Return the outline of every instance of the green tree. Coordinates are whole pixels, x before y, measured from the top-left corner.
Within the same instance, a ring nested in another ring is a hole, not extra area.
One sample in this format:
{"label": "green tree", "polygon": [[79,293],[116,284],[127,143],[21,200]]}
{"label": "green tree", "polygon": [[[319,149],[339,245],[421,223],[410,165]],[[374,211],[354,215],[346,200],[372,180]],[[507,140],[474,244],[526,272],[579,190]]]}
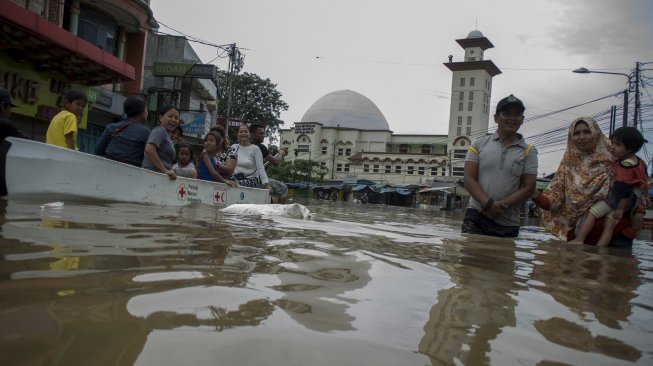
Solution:
{"label": "green tree", "polygon": [[313,181],[321,182],[324,174],[324,169],[320,167],[319,163],[315,161],[303,160],[295,160],[292,162],[283,161],[279,166],[267,166],[267,173],[270,178],[286,182],[315,182]]}
{"label": "green tree", "polygon": [[[281,99],[282,95],[276,88],[277,85],[271,82],[269,78],[263,79],[254,73],[244,73],[235,75],[232,83],[232,95],[230,113],[230,118],[250,122],[258,122],[267,125],[266,134],[270,141],[276,141],[279,127],[285,123],[279,118],[282,111],[288,110],[288,104]],[[218,98],[218,112],[221,117],[226,117],[229,88],[229,73],[221,70],[218,75],[220,88],[220,92]],[[230,137],[235,135],[230,133]]]}

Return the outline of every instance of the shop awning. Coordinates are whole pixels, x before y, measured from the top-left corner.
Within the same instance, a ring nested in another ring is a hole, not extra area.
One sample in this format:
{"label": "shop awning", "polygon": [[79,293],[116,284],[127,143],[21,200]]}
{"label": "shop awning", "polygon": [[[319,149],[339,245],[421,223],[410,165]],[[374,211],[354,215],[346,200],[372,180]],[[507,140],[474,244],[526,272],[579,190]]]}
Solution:
{"label": "shop awning", "polygon": [[459,196],[470,196],[469,192],[463,187],[455,185],[451,186],[445,187],[436,187],[420,189],[418,193],[426,193],[430,192],[439,191],[445,192]]}
{"label": "shop awning", "polygon": [[31,12],[9,0],[0,0],[0,8],[4,10],[0,14],[0,50],[7,53],[15,61],[33,64],[37,70],[48,71],[55,75],[60,74],[69,81],[85,85],[98,85],[135,79],[135,70],[133,66],[108,53],[40,16]]}

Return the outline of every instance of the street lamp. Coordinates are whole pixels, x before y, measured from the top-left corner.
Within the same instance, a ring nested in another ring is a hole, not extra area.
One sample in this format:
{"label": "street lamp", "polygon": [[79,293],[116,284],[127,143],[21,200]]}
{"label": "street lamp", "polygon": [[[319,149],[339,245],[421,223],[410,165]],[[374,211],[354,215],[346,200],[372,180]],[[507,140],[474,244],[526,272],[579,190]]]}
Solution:
{"label": "street lamp", "polygon": [[631,75],[623,73],[599,71],[590,70],[584,67],[581,67],[572,71],[575,73],[585,74],[592,73],[606,74],[617,75],[621,75],[627,77],[628,81],[628,87],[624,91],[623,120],[623,127],[627,127],[628,107],[628,97],[630,86],[632,81],[631,79]]}

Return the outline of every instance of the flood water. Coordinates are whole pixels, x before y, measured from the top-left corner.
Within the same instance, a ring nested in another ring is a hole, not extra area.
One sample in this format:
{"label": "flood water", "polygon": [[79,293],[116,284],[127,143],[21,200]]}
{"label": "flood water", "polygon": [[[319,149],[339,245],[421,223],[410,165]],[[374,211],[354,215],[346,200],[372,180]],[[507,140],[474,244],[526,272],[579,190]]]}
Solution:
{"label": "flood water", "polygon": [[525,227],[517,240],[460,235],[461,214],[420,211],[408,208],[321,201],[302,202],[314,214],[308,219],[282,214],[244,216],[206,207],[167,208],[128,204],[65,202],[59,207],[40,207],[46,202],[0,201],[0,365],[502,365],[653,365],[653,244],[648,231],[631,249],[609,250],[561,244],[535,224]]}

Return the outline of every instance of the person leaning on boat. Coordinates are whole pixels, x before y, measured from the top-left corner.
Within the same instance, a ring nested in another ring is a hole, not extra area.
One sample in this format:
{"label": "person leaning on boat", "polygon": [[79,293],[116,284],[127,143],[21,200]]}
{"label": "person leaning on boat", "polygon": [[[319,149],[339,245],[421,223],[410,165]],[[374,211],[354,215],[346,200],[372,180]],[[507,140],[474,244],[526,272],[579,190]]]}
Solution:
{"label": "person leaning on boat", "polygon": [[4,88],[0,88],[0,141],[4,140],[7,137],[12,137],[27,138],[21,131],[16,128],[10,119],[11,115],[11,108],[17,107],[13,102],[9,92]]}
{"label": "person leaning on boat", "polygon": [[535,192],[538,158],[536,149],[526,143],[521,134],[517,133],[523,122],[525,108],[522,102],[512,94],[498,102],[494,118],[498,128],[494,134],[476,139],[470,146],[465,159],[464,176],[465,187],[472,196],[464,217],[462,232],[466,233],[502,237],[516,237],[519,233],[519,212],[521,204]]}
{"label": "person leaning on boat", "polygon": [[250,143],[250,133],[247,125],[241,125],[238,129],[238,137],[239,143],[231,146],[237,157],[236,166],[232,179],[240,186],[244,186],[258,188],[266,188],[271,191],[271,187],[264,167],[262,154],[260,149],[257,145]]}
{"label": "person leaning on boat", "polygon": [[179,122],[179,114],[176,108],[170,105],[167,105],[160,108],[157,113],[157,118],[159,125],[152,130],[148,138],[144,151],[144,155],[142,167],[153,171],[164,173],[172,180],[176,179],[176,174],[172,169],[175,157],[175,149],[170,134],[177,126]]}
{"label": "person leaning on boat", "polygon": [[147,121],[148,114],[145,103],[141,98],[133,97],[129,97],[124,101],[123,108],[127,119],[119,122],[108,124],[95,146],[95,155],[104,156],[110,159],[140,167],[143,161],[144,155],[144,150],[150,134],[150,129],[143,124]]}

